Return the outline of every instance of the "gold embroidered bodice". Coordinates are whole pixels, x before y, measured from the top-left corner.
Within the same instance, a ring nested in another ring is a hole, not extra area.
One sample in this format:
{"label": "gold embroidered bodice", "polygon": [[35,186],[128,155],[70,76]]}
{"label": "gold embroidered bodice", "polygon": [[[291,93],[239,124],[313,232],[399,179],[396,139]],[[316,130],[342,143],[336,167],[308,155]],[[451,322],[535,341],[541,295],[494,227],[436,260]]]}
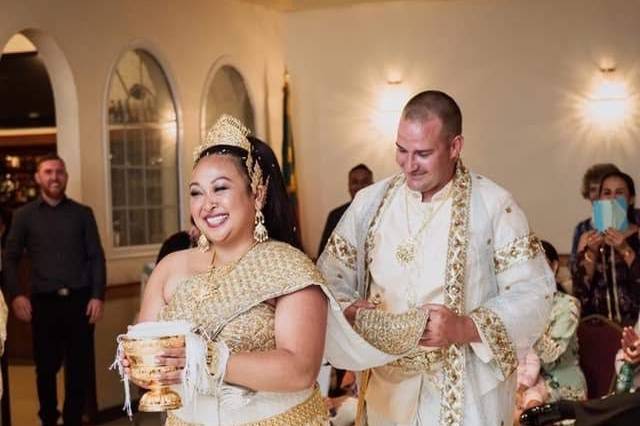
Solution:
{"label": "gold embroidered bodice", "polygon": [[[218,339],[226,343],[232,353],[243,352],[252,352],[267,351],[275,349],[275,309],[266,303],[261,303],[233,319],[219,332]],[[202,301],[206,300],[206,285],[202,285],[202,280],[189,279],[182,283],[169,304],[164,307],[160,315],[160,320],[186,320],[201,328],[206,322],[208,311],[203,305]],[[205,330],[207,334],[211,334],[213,330]],[[198,282],[192,284],[193,280]]]}
{"label": "gold embroidered bodice", "polygon": [[235,264],[194,275],[182,281],[177,288],[168,304],[164,306],[159,315],[159,320],[187,320],[199,331],[211,339],[224,341],[232,352],[255,352],[275,349],[275,309],[265,301],[297,291],[310,285],[324,283],[322,277],[311,261],[303,253],[284,243],[270,241],[257,245]]}

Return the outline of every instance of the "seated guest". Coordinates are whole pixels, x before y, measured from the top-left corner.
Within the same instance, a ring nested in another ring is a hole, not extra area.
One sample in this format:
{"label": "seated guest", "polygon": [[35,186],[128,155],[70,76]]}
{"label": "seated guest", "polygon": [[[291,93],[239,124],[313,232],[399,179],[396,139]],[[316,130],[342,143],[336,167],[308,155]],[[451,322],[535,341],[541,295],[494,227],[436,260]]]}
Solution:
{"label": "seated guest", "polygon": [[[575,420],[575,426],[588,426],[607,425],[626,426],[637,425],[640,417],[640,391],[615,394],[605,398],[578,402],[564,399],[556,402],[535,407],[524,411],[520,418],[521,425],[532,426],[552,424],[564,420]],[[628,327],[623,328],[622,348],[616,360],[618,371],[623,361],[629,364],[636,370],[634,382],[630,390],[637,390],[640,384],[640,375],[637,370],[640,365],[640,318],[634,328]]]}
{"label": "seated guest", "polygon": [[578,244],[576,267],[573,276],[573,292],[582,304],[582,316],[600,314],[624,326],[633,325],[638,317],[640,306],[640,263],[636,255],[640,246],[634,207],[635,195],[635,184],[630,176],[620,172],[614,172],[604,176],[600,188],[599,195],[600,199],[613,199],[621,196],[627,201],[629,227],[623,232],[609,227],[603,234],[591,229],[583,233]]}
{"label": "seated guest", "polygon": [[156,265],[167,255],[173,252],[194,247],[200,235],[200,231],[194,224],[193,218],[191,218],[191,223],[189,231],[180,231],[170,236],[163,242],[156,260]]}
{"label": "seated guest", "polygon": [[531,408],[524,411],[520,418],[520,424],[526,426],[552,425],[564,420],[575,420],[575,426],[637,426],[640,415],[640,392],[630,393],[613,394],[605,398],[601,398],[584,401],[577,401],[563,400]]}
{"label": "seated guest", "polygon": [[330,393],[329,397],[325,399],[325,403],[331,415],[330,420],[331,426],[352,426],[355,422],[357,407],[356,380],[354,372],[346,371],[342,377],[341,383],[339,383],[333,391],[333,395]]}
{"label": "seated guest", "polygon": [[640,388],[640,371],[638,367],[640,367],[640,318],[634,327],[624,327],[621,342],[621,347],[616,357],[616,370],[619,375],[623,363],[627,363],[633,366],[635,373],[630,388],[635,390]]}
{"label": "seated guest", "polygon": [[[600,184],[603,176],[613,172],[618,172],[619,170],[614,164],[608,163],[593,164],[585,173],[582,178],[581,193],[582,197],[590,202],[590,205],[599,198]],[[574,273],[576,265],[576,257],[578,249],[578,244],[581,236],[586,232],[594,229],[591,216],[583,220],[576,225],[573,236],[571,254],[569,262],[570,270]]]}
{"label": "seated guest", "polygon": [[[565,293],[561,285],[557,284],[557,292],[555,293],[549,322],[544,333],[534,345],[534,354],[528,356],[522,364],[518,366],[518,376],[520,408],[524,409],[539,405],[544,402],[555,401],[562,399],[581,400],[586,399],[586,381],[583,373],[579,365],[578,354],[577,328],[579,323],[580,313],[580,305],[577,299]],[[559,268],[559,256],[553,245],[546,241],[542,241],[542,245],[551,268],[556,276]],[[539,368],[539,377],[535,377],[532,372],[535,371],[535,360]],[[515,411],[519,416],[518,406]]]}
{"label": "seated guest", "polygon": [[539,405],[548,400],[548,394],[543,380],[540,374],[541,363],[539,358],[533,349],[518,357],[517,378],[516,408],[515,413],[516,420],[524,409]]}
{"label": "seated guest", "polygon": [[[361,163],[355,166],[349,171],[348,180],[348,188],[352,200],[359,190],[373,183],[373,175],[371,170],[365,165]],[[350,201],[331,211],[328,216],[326,222],[321,239],[317,257],[322,253],[327,242],[331,234],[340,220],[342,216],[352,202]]]}
{"label": "seated guest", "polygon": [[[544,333],[534,346],[535,350],[541,361],[541,376],[543,377],[550,401],[561,399],[586,399],[586,381],[583,373],[579,365],[577,331],[580,315],[580,302],[574,297],[566,293],[561,285],[557,284],[557,292],[555,293],[549,323]],[[556,276],[559,268],[559,257],[555,248],[548,241],[542,241],[543,248],[551,268]]]}

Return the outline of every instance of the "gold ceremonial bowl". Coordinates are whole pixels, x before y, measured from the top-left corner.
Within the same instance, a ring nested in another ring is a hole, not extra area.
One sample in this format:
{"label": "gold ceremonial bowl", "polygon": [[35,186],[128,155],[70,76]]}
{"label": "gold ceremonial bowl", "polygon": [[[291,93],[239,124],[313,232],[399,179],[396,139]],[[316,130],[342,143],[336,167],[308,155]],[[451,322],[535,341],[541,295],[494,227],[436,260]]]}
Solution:
{"label": "gold ceremonial bowl", "polygon": [[125,336],[122,340],[125,355],[130,363],[130,375],[133,381],[150,390],[141,397],[138,409],[145,412],[157,412],[178,409],[183,405],[180,396],[168,386],[158,382],[158,378],[161,374],[174,372],[182,368],[174,366],[158,365],[156,357],[167,348],[179,348],[185,346],[185,338],[183,334],[176,336],[171,336],[148,338],[131,338]]}

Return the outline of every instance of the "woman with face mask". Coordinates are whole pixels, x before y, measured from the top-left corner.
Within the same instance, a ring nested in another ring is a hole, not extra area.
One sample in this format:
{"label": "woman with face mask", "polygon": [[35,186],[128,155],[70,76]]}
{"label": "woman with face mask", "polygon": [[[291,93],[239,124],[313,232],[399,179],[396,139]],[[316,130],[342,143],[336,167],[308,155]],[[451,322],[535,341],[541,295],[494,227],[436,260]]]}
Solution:
{"label": "woman with face mask", "polygon": [[637,257],[640,244],[634,208],[635,194],[635,186],[631,176],[621,172],[613,172],[604,176],[601,182],[599,193],[600,200],[620,199],[622,205],[626,204],[628,225],[625,229],[608,228],[603,232],[592,230],[585,232],[580,239],[577,251],[577,264],[573,276],[574,295],[582,302],[582,316],[593,314],[601,314],[622,325],[633,325],[637,319],[640,308],[640,262]]}
{"label": "woman with face mask", "polygon": [[[264,143],[248,135],[248,130],[235,118],[223,115],[209,132],[204,143],[196,149],[190,184],[190,213],[201,233],[197,247],[172,253],[165,257],[152,273],[143,298],[139,321],[188,321],[207,345],[205,389],[197,389],[194,401],[168,413],[165,426],[207,425],[268,424],[290,424],[327,425],[327,412],[315,382],[323,355],[327,317],[327,299],[323,292],[323,279],[311,261],[299,249],[292,214],[278,163],[271,149]],[[185,347],[164,350],[157,359],[159,365],[185,366]],[[180,371],[160,375],[162,384],[173,385],[181,383]]]}

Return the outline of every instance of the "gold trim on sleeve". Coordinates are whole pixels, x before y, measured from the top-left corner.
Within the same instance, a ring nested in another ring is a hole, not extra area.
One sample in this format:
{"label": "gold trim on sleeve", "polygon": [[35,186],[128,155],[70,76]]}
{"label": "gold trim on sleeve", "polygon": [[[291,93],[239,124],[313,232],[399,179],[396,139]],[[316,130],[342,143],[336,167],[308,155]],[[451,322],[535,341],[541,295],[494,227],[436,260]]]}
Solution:
{"label": "gold trim on sleeve", "polygon": [[357,249],[347,240],[336,232],[333,232],[330,237],[327,243],[327,247],[328,253],[334,257],[350,269],[355,271],[356,269]]}
{"label": "gold trim on sleeve", "polygon": [[405,353],[416,347],[424,330],[427,320],[427,315],[425,311],[421,309],[415,308],[400,314],[396,314],[382,311],[377,309],[361,309],[357,312],[354,327],[355,331],[359,334],[368,342],[380,350],[389,354],[398,355]]}
{"label": "gold trim on sleeve", "polygon": [[485,343],[489,345],[491,351],[505,379],[507,378],[516,370],[518,363],[515,347],[508,334],[505,326],[499,316],[489,309],[480,306],[469,315],[474,322]]}
{"label": "gold trim on sleeve", "polygon": [[503,272],[517,264],[534,258],[544,252],[539,239],[532,233],[516,239],[502,247],[494,251],[494,263],[496,275]]}

